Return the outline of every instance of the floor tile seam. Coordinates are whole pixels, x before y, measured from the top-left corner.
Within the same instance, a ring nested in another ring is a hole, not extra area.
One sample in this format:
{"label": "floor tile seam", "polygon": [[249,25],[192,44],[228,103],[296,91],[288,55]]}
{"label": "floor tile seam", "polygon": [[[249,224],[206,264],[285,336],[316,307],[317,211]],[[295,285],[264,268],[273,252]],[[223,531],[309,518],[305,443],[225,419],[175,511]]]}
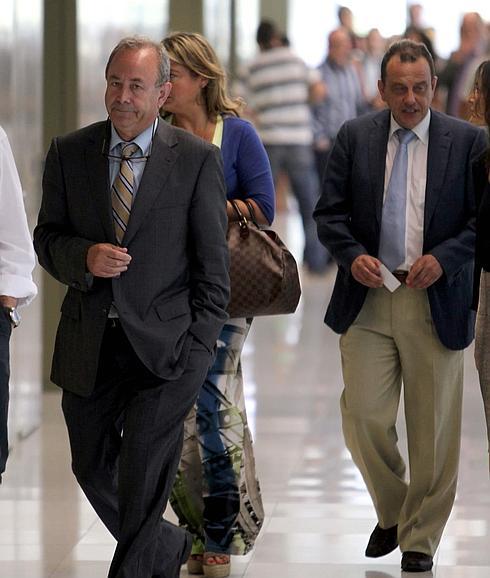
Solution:
{"label": "floor tile seam", "polygon": [[64,555],[56,566],[54,570],[49,576],[49,578],[56,578],[57,573],[63,566],[70,556],[81,543],[83,540],[93,529],[98,523],[97,517],[94,517],[94,521],[89,525],[87,529],[78,536],[76,541],[71,548],[68,549],[65,555]]}

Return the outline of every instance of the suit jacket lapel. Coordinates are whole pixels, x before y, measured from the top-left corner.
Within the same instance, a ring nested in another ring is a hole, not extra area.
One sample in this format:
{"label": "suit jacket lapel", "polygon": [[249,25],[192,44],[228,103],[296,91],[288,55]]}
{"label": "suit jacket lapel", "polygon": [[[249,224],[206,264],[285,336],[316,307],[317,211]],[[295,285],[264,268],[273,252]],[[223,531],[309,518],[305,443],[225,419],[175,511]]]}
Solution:
{"label": "suit jacket lapel", "polygon": [[438,202],[447,167],[451,145],[451,134],[449,130],[443,127],[437,112],[431,111],[431,121],[429,131],[429,139],[427,165],[427,175],[424,216],[424,239],[426,238],[431,219],[433,215]]}
{"label": "suit jacket lapel", "polygon": [[108,138],[108,123],[102,123],[100,133],[87,143],[85,155],[86,168],[90,184],[90,193],[92,196],[96,211],[101,221],[102,227],[109,242],[115,244],[116,242],[112,216],[112,208],[111,203],[108,159],[103,155],[103,150]]}
{"label": "suit jacket lapel", "polygon": [[371,189],[374,202],[375,216],[379,230],[381,222],[383,202],[386,156],[390,117],[389,111],[384,111],[372,119],[375,125],[369,135],[368,156],[369,162],[368,166],[371,179]]}
{"label": "suit jacket lapel", "polygon": [[132,209],[124,240],[125,245],[129,243],[143,222],[147,214],[151,208],[155,200],[163,190],[171,169],[178,155],[173,148],[178,142],[174,131],[164,121],[160,121],[154,137],[150,158],[148,159],[137,193]]}

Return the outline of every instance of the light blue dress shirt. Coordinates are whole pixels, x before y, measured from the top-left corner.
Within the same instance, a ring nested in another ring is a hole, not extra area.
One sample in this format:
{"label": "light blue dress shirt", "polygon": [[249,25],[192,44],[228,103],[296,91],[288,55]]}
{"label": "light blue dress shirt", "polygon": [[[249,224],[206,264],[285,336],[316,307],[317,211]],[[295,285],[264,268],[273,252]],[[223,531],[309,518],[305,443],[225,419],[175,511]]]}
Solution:
{"label": "light blue dress shirt", "polygon": [[[135,138],[128,142],[121,139],[113,125],[111,123],[111,138],[109,150],[109,154],[116,157],[121,157],[122,147],[130,142],[133,142],[138,145],[140,150],[134,153],[134,157],[150,156],[151,151],[151,147],[154,133],[156,132],[158,125],[158,117],[152,124]],[[147,159],[135,160],[132,164],[134,176],[134,187],[133,198],[137,194],[139,186],[146,164]],[[120,165],[120,158],[113,158],[109,157],[110,180],[111,188],[119,171]]]}

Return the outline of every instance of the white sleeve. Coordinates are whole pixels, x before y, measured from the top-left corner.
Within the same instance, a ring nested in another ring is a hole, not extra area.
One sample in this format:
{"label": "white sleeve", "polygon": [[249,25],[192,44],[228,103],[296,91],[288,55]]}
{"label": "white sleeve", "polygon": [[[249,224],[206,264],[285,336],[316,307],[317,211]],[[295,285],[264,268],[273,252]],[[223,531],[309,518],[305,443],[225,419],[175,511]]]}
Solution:
{"label": "white sleeve", "polygon": [[17,298],[19,306],[27,305],[37,295],[37,288],[32,279],[32,273],[35,263],[34,251],[28,225],[23,201],[21,185],[8,139],[4,130],[0,126],[0,295],[5,295]]}

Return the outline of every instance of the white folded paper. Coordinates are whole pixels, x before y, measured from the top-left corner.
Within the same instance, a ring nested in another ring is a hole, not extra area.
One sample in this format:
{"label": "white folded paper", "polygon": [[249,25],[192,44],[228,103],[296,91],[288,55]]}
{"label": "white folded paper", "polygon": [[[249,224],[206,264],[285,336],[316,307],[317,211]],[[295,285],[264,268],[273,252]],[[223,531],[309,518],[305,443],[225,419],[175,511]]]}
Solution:
{"label": "white folded paper", "polygon": [[401,284],[399,280],[389,271],[385,265],[381,263],[380,270],[384,285],[390,292],[394,292]]}

